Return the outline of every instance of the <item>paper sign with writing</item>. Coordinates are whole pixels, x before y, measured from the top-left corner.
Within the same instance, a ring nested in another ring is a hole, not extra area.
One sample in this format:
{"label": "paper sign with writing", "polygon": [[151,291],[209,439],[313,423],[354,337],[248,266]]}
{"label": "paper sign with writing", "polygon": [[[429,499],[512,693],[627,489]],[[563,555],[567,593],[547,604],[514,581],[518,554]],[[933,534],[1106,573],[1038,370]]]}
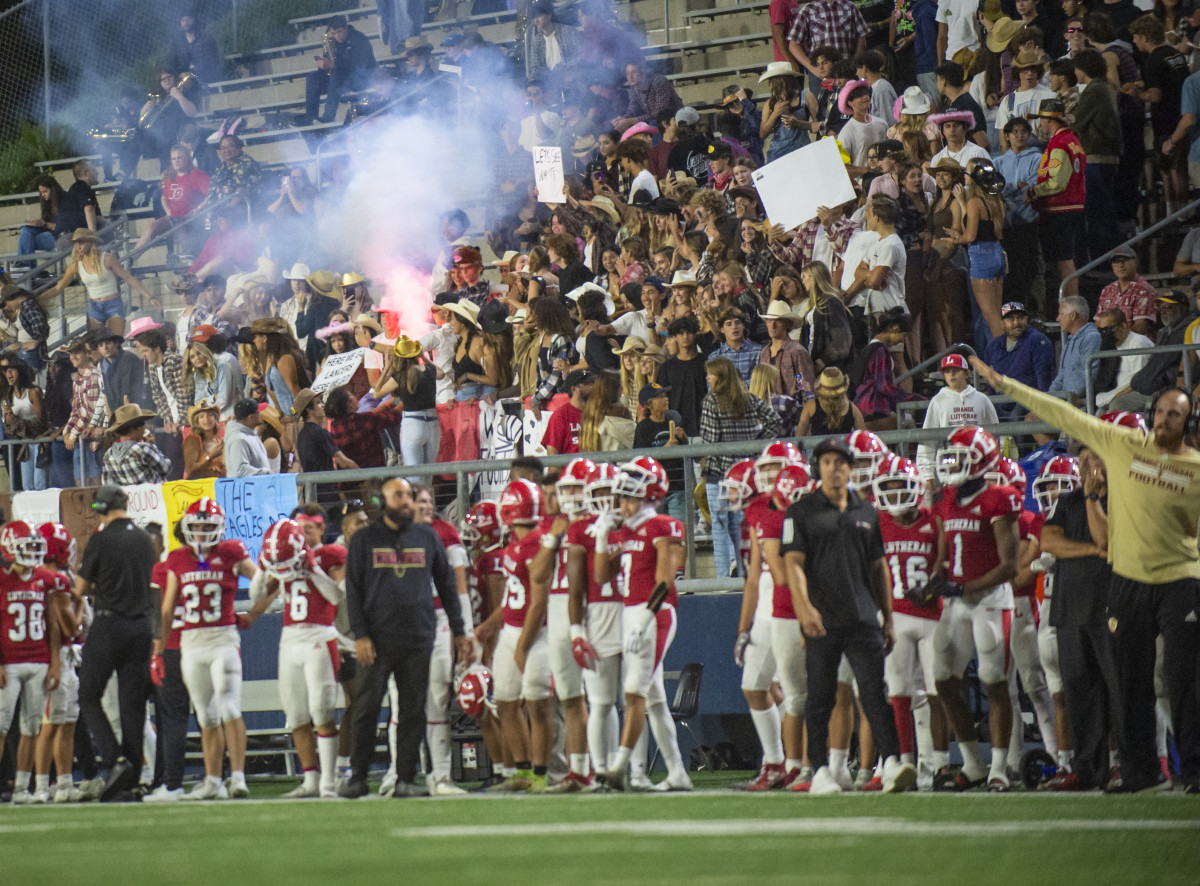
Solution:
{"label": "paper sign with writing", "polygon": [[565,203],[563,194],[564,176],[561,147],[536,146],[532,148],[535,179],[537,187],[539,203]]}
{"label": "paper sign with writing", "polygon": [[330,354],[319,373],[311,385],[311,390],[318,393],[342,386],[348,383],[363,360],[366,353],[366,348],[358,348],[352,351],[335,354]]}

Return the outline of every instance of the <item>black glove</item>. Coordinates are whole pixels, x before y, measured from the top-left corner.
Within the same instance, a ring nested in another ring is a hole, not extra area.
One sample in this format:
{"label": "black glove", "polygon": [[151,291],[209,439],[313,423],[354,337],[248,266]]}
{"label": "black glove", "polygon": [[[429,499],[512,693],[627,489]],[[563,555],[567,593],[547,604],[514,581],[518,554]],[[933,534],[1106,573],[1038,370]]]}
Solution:
{"label": "black glove", "polygon": [[939,598],[936,592],[935,582],[931,581],[923,585],[905,591],[905,596],[908,601],[914,605],[920,607],[927,607]]}
{"label": "black glove", "polygon": [[962,597],[964,593],[964,589],[961,583],[951,581],[943,577],[939,576],[929,583],[932,585],[936,584],[935,592],[937,596],[944,598]]}

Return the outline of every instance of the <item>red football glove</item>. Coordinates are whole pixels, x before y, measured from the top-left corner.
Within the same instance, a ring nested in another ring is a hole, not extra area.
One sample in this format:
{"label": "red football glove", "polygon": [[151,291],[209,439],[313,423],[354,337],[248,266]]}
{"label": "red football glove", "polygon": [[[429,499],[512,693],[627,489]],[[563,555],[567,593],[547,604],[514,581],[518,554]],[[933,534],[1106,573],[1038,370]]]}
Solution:
{"label": "red football glove", "polygon": [[252,624],[246,613],[238,613],[236,618],[238,629],[244,631],[249,630]]}
{"label": "red football glove", "polygon": [[162,654],[152,654],[150,661],[150,674],[153,685],[162,687],[165,677],[165,666]]}
{"label": "red football glove", "polygon": [[589,670],[595,670],[596,664],[598,657],[590,643],[584,638],[578,638],[572,641],[572,651],[575,661],[581,668]]}

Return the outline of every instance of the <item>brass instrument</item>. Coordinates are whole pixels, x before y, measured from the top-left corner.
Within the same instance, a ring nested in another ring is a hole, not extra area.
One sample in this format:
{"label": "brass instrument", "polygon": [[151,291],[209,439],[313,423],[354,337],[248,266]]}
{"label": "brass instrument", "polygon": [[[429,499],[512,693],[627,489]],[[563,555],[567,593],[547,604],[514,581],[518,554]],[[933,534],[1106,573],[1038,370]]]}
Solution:
{"label": "brass instrument", "polygon": [[137,134],[137,127],[130,128],[114,126],[106,126],[108,127],[94,128],[89,131],[89,137],[94,140],[123,144],[129,141]]}
{"label": "brass instrument", "polygon": [[[141,114],[138,121],[138,128],[143,129],[150,129],[160,118],[172,100],[172,96],[168,94],[161,94],[153,93],[148,96],[153,105]],[[197,78],[192,72],[186,71],[177,80],[176,87],[181,91]]]}
{"label": "brass instrument", "polygon": [[323,46],[323,51],[324,57],[332,61],[334,58],[334,52],[332,31],[327,29],[322,38]]}

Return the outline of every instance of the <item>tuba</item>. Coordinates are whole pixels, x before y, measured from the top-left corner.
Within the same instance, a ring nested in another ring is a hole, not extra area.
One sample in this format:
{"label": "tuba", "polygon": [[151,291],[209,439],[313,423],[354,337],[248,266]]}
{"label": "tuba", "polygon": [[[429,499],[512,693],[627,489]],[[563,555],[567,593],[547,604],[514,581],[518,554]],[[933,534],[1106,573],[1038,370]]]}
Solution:
{"label": "tuba", "polygon": [[331,30],[327,29],[322,38],[323,46],[323,55],[332,62],[334,59],[334,42]]}
{"label": "tuba", "polygon": [[[154,103],[139,118],[138,125],[140,129],[147,130],[153,127],[161,117],[173,99],[169,94],[150,94],[149,99]],[[196,79],[194,74],[190,71],[186,71],[178,77],[176,88],[182,90]]]}

